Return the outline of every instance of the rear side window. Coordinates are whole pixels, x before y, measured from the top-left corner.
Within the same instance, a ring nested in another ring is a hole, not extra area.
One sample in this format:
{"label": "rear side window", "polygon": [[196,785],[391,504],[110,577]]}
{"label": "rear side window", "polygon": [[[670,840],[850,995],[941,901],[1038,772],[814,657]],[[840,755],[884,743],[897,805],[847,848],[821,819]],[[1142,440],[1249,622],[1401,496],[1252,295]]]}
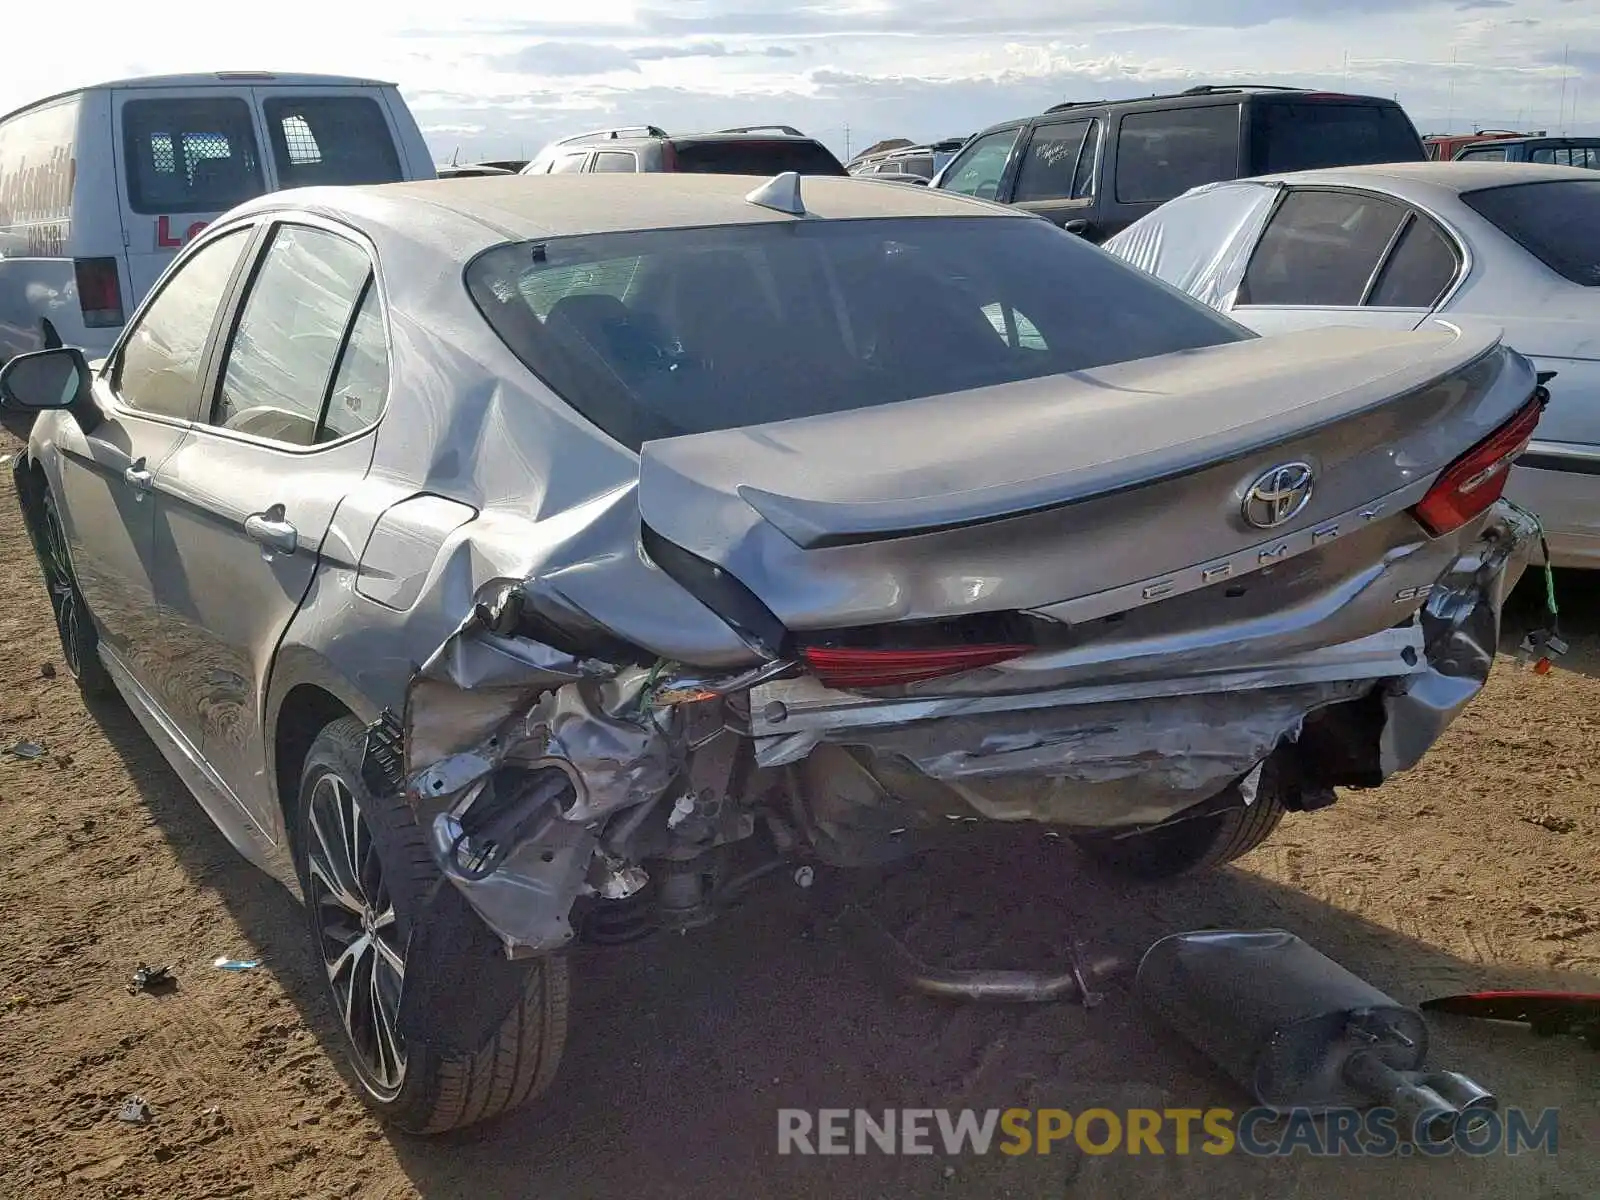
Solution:
{"label": "rear side window", "polygon": [[226,429],[296,445],[316,443],[332,378],[346,332],[372,272],[368,254],[355,244],[323,230],[287,225],[278,228],[251,284],[229,347],[222,380],[209,423]]}
{"label": "rear side window", "polygon": [[379,102],[369,96],[321,96],[300,98],[268,98],[263,106],[281,187],[369,184],[399,181],[401,174],[397,151]]}
{"label": "rear side window", "polygon": [[1328,167],[1425,160],[1428,156],[1412,124],[1398,105],[1388,104],[1313,101],[1291,102],[1257,99],[1252,107],[1252,151],[1253,173],[1280,173]]}
{"label": "rear side window", "polygon": [[1408,211],[1404,206],[1377,196],[1351,192],[1303,190],[1290,192],[1275,211],[1254,251],[1236,299],[1239,305],[1295,305],[1325,307],[1360,306],[1368,284]]}
{"label": "rear side window", "polygon": [[[1041,125],[1036,128],[1022,157],[1014,199],[1018,201],[1084,198],[1089,194],[1088,184],[1092,179],[1092,165],[1097,146],[1097,122],[1082,120]],[[1083,162],[1087,155],[1090,169],[1084,169]]]}
{"label": "rear side window", "polygon": [[1139,203],[1163,202],[1199,185],[1238,177],[1240,156],[1240,107],[1236,105],[1203,106],[1127,114],[1121,119],[1117,150],[1115,194],[1118,202]]}
{"label": "rear side window", "polygon": [[618,151],[602,151],[597,153],[591,171],[596,172],[623,173],[634,173],[637,169],[637,161],[633,153]]}
{"label": "rear side window", "polygon": [[839,162],[822,144],[808,140],[782,141],[731,140],[725,141],[686,142],[674,144],[676,168],[680,172],[769,176],[790,171],[805,175],[842,175],[847,173]]}
{"label": "rear side window", "polygon": [[1402,232],[1366,302],[1371,307],[1432,308],[1455,277],[1460,265],[1457,249],[1431,219],[1414,214]]}
{"label": "rear side window", "polygon": [[250,107],[242,98],[217,97],[188,99],[136,99],[124,104],[122,114],[128,190],[132,209],[140,214],[218,213],[261,194],[265,189]]}
{"label": "rear side window", "polygon": [[1460,152],[1457,156],[1457,160],[1496,161],[1504,161],[1506,157],[1506,150],[1502,147],[1491,148],[1469,149]]}
{"label": "rear side window", "polygon": [[1600,168],[1600,146],[1560,146],[1558,147],[1536,147],[1528,154],[1528,161],[1545,164],[1570,166],[1588,169]]}
{"label": "rear side window", "polygon": [[901,173],[916,175],[923,178],[931,178],[935,170],[934,158],[930,157],[910,157],[900,160]]}
{"label": "rear side window", "polygon": [[1591,287],[1600,285],[1600,223],[1594,219],[1600,205],[1600,178],[1513,185],[1463,193],[1461,200],[1551,269],[1572,282]]}
{"label": "rear side window", "polygon": [[496,247],[467,266],[466,284],[484,317],[525,365],[578,411],[623,444],[636,449],[646,440],[852,410],[1054,375],[1248,338],[1248,332],[1202,304],[1042,221],[1014,217],[756,223],[552,239],[535,255],[526,243]]}

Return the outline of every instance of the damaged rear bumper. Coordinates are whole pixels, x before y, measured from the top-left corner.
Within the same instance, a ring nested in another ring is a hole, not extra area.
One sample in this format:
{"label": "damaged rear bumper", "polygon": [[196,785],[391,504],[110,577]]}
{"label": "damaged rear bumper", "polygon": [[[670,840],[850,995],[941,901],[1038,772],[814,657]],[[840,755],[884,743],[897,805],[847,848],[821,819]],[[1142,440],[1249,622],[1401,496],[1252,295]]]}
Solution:
{"label": "damaged rear bumper", "polygon": [[[642,881],[641,863],[627,856],[630,832],[650,821],[664,827],[694,815],[697,805],[734,811],[751,798],[750,779],[783,779],[809,792],[843,796],[861,786],[936,821],[962,815],[1098,828],[1155,824],[1220,793],[1282,747],[1308,743],[1318,714],[1360,704],[1372,718],[1346,739],[1349,762],[1321,783],[1373,783],[1414,765],[1485,682],[1496,650],[1502,602],[1524,568],[1538,524],[1513,506],[1501,502],[1485,522],[1480,539],[1433,584],[1414,591],[1422,609],[1393,629],[1271,661],[1230,662],[1227,654],[1174,672],[1001,693],[872,697],[830,690],[778,662],[722,680],[691,679],[668,664],[617,666],[495,632],[495,614],[479,610],[430,658],[411,683],[403,726],[403,786],[443,871],[513,954],[549,952],[572,940],[571,909],[578,895],[625,896]],[[750,768],[734,771],[730,741]],[[737,838],[744,815],[717,836]]]}

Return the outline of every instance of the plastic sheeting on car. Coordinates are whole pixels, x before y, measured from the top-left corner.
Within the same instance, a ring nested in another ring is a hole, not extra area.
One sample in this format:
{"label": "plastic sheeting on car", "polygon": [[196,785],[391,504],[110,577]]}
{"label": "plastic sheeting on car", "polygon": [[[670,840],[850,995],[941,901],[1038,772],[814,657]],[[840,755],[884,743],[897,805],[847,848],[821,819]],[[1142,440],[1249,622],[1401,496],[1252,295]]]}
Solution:
{"label": "plastic sheeting on car", "polygon": [[1276,185],[1231,181],[1200,186],[1165,204],[1106,241],[1102,248],[1215,308],[1222,308],[1242,278],[1249,256],[1281,191]]}

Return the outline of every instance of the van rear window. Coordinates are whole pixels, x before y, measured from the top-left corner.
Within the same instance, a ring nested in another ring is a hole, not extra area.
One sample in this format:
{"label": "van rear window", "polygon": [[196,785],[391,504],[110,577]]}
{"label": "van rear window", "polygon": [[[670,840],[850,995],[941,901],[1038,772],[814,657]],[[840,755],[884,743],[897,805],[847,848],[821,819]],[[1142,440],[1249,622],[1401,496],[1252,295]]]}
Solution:
{"label": "van rear window", "polygon": [[770,176],[790,171],[805,175],[846,175],[841,163],[821,144],[810,140],[776,141],[731,139],[724,141],[688,141],[675,143],[676,169],[682,172]]}
{"label": "van rear window", "polygon": [[143,214],[218,213],[261,194],[265,189],[249,106],[241,98],[130,99],[124,106],[122,115],[128,190],[133,211]]}
{"label": "van rear window", "polygon": [[369,96],[324,96],[267,99],[263,106],[280,184],[284,188],[326,185],[376,184],[399,181],[402,175],[394,141],[378,102]]}
{"label": "van rear window", "polygon": [[1254,173],[1263,174],[1393,162],[1425,161],[1428,156],[1414,127],[1398,105],[1319,101],[1283,102],[1258,99],[1253,108],[1252,152]]}

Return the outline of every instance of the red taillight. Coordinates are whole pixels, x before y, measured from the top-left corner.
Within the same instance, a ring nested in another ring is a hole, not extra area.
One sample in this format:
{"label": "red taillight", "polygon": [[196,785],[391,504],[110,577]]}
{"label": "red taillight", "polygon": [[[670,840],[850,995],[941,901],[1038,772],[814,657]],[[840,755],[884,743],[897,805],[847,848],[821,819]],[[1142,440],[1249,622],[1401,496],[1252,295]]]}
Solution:
{"label": "red taillight", "polygon": [[830,687],[844,689],[874,688],[907,684],[988,666],[1019,657],[1034,648],[1020,645],[982,645],[931,649],[867,649],[810,647],[801,651],[803,659],[819,681]]}
{"label": "red taillight", "polygon": [[1525,450],[1542,415],[1544,398],[1542,391],[1495,432],[1474,447],[1444,471],[1412,512],[1432,537],[1451,532],[1485,511],[1501,497],[1512,462]]}
{"label": "red taillight", "polygon": [[119,327],[124,324],[117,260],[112,257],[74,259],[75,277],[79,303],[86,328]]}

